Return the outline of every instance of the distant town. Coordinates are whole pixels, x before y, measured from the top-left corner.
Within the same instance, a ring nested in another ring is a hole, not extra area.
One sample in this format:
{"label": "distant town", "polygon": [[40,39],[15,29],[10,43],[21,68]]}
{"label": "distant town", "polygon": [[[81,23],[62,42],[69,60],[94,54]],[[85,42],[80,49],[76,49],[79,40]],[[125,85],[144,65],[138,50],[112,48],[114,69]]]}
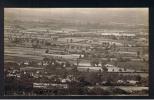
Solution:
{"label": "distant town", "polygon": [[57,29],[55,24],[51,27],[49,23],[41,22],[29,22],[16,20],[8,21],[7,18],[5,22],[4,33],[4,57],[5,87],[5,95],[26,96],[70,95],[106,95],[111,96],[118,95],[116,96],[143,95],[148,95],[149,89],[149,50],[149,46],[148,42],[149,38],[148,27],[145,27],[126,30],[118,29],[120,30],[101,28],[88,28],[84,29],[81,24],[82,29],[75,29],[71,27]]}

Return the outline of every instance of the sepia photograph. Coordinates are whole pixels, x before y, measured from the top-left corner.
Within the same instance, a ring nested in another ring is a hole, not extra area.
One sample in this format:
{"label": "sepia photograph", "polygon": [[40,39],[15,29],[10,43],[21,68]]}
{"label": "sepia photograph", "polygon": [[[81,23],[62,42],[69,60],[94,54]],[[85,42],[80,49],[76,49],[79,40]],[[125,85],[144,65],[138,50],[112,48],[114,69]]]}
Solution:
{"label": "sepia photograph", "polygon": [[4,94],[6,96],[149,96],[149,8],[4,8],[4,83],[5,87]]}

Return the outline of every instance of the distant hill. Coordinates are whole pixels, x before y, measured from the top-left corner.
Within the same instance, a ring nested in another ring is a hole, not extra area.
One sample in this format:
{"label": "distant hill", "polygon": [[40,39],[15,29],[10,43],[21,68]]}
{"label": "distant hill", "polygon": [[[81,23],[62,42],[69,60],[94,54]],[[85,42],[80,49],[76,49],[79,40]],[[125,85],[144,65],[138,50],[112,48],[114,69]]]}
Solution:
{"label": "distant hill", "polygon": [[148,10],[146,9],[138,9],[140,8],[128,9],[126,8],[122,10],[108,9],[98,8],[100,9],[91,9],[93,8],[87,9],[64,9],[65,8],[59,9],[54,8],[48,9],[43,8],[41,9],[29,9],[31,8],[25,9],[20,9],[22,8],[16,9],[11,9],[7,8],[9,9],[5,9],[5,21],[13,21],[32,22],[36,22],[45,23],[54,24],[58,25],[62,27],[71,26],[78,27],[93,28],[91,27],[100,28],[124,28],[148,27]]}

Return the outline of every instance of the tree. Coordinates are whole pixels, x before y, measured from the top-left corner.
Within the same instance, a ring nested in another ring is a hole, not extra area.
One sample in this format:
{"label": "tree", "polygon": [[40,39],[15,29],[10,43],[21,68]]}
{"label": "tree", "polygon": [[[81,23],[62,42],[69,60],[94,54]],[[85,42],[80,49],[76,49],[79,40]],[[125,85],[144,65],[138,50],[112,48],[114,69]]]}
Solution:
{"label": "tree", "polygon": [[31,66],[37,66],[37,63],[33,61],[30,61],[29,64]]}
{"label": "tree", "polygon": [[124,67],[124,71],[127,71],[126,67],[125,69]]}
{"label": "tree", "polygon": [[74,42],[73,41],[73,39],[70,39],[70,43]]}
{"label": "tree", "polygon": [[102,91],[104,90],[99,87],[94,87],[91,92],[92,92],[93,95],[102,95],[104,91]]}
{"label": "tree", "polygon": [[137,75],[136,78],[137,81],[141,81],[141,79],[142,79],[140,75]]}
{"label": "tree", "polygon": [[45,53],[49,53],[49,52],[48,48],[45,52]]}
{"label": "tree", "polygon": [[66,67],[70,67],[71,65],[68,61],[65,63]]}
{"label": "tree", "polygon": [[137,51],[137,57],[140,57],[140,51]]}
{"label": "tree", "polygon": [[95,62],[96,66],[98,67],[99,66],[99,62],[98,58]]}
{"label": "tree", "polygon": [[108,68],[104,67],[102,68],[104,72],[107,72],[108,70]]}
{"label": "tree", "polygon": [[84,56],[84,58],[88,56],[87,55],[85,51],[83,49],[82,53]]}
{"label": "tree", "polygon": [[99,59],[95,58],[93,58],[90,62],[92,67],[93,65],[94,67],[97,66],[98,68],[99,63]]}
{"label": "tree", "polygon": [[46,46],[50,46],[52,44],[48,42],[45,43]]}
{"label": "tree", "polygon": [[123,69],[119,68],[119,72],[122,72],[122,70]]}
{"label": "tree", "polygon": [[32,44],[32,48],[35,50],[37,47],[37,45],[36,44]]}
{"label": "tree", "polygon": [[49,63],[50,61],[50,59],[46,57],[44,59],[43,57],[43,61],[46,63]]}
{"label": "tree", "polygon": [[77,68],[79,66],[80,60],[81,59],[77,58]]}
{"label": "tree", "polygon": [[102,60],[101,63],[101,67],[105,67],[103,66],[107,63],[106,62]]}
{"label": "tree", "polygon": [[81,55],[80,53],[79,59],[81,59]]}

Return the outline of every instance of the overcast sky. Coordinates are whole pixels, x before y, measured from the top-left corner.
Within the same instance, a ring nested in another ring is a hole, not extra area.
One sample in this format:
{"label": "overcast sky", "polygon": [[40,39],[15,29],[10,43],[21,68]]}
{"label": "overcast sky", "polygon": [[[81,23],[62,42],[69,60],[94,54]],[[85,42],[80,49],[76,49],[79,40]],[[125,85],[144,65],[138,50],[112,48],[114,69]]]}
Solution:
{"label": "overcast sky", "polygon": [[131,23],[148,24],[148,8],[6,8],[4,9],[5,15],[5,17],[10,17],[18,19],[27,18],[27,20],[34,20],[38,18],[42,19],[59,18],[63,19],[67,18],[71,20],[75,20],[92,21],[110,21],[114,22],[113,21],[120,23]]}
{"label": "overcast sky", "polygon": [[45,12],[43,13],[64,13],[62,12],[67,13],[77,12],[86,13],[93,13],[93,12],[97,13],[105,11],[112,11],[116,12],[125,11],[125,12],[130,11],[137,11],[142,13],[146,13],[148,12],[148,8],[5,8],[5,11],[17,12],[21,12],[22,13],[24,11],[31,13],[34,12],[41,13]]}

